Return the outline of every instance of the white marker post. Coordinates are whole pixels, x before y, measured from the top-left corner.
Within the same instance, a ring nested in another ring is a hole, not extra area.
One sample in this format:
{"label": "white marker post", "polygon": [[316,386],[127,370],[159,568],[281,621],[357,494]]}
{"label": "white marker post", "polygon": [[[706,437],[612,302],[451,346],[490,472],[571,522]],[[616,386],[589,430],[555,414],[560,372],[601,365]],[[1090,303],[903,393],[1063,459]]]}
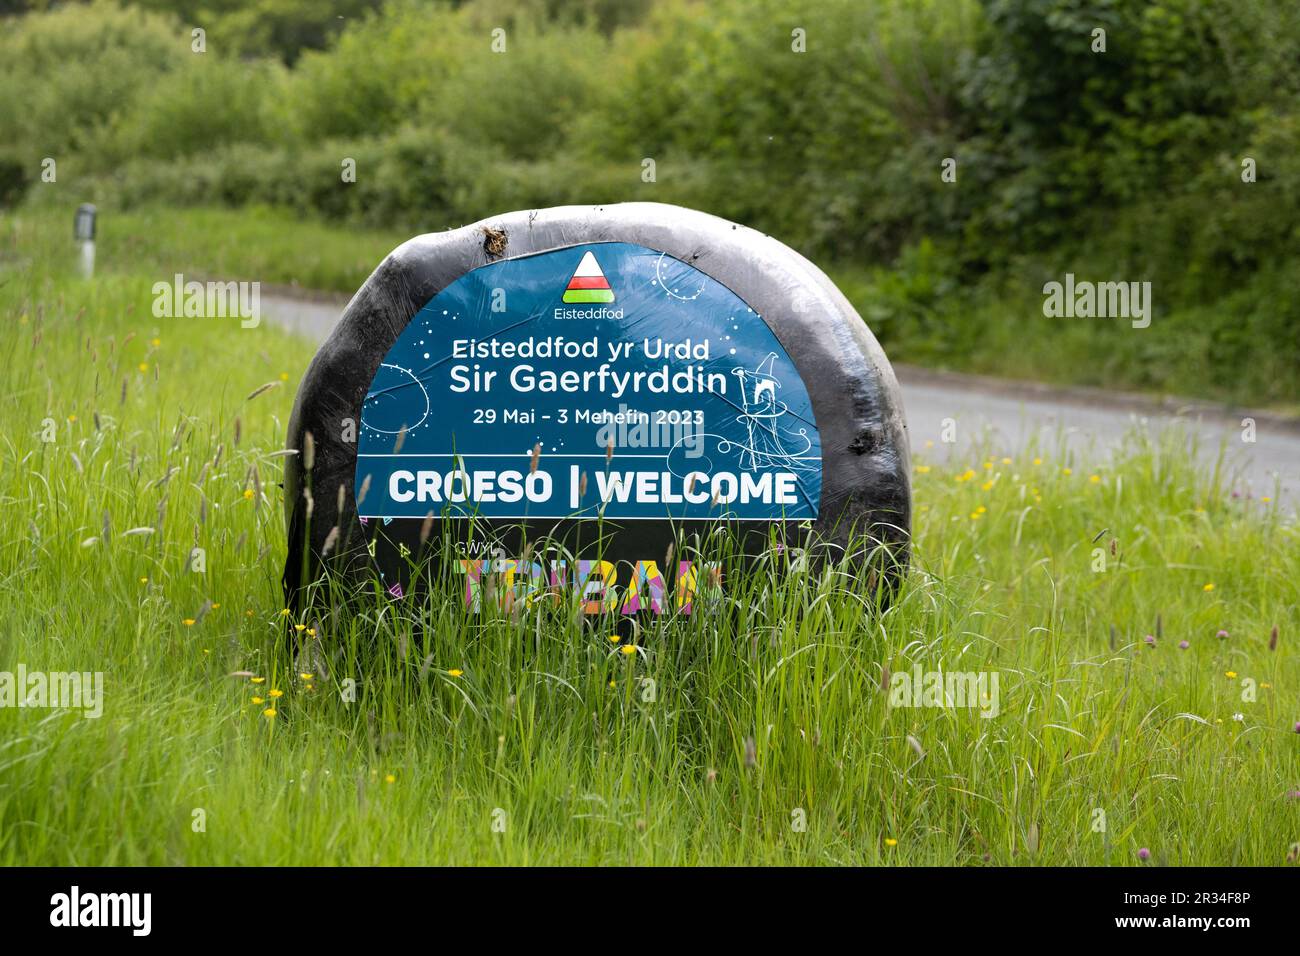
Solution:
{"label": "white marker post", "polygon": [[74,237],[80,246],[80,272],[83,278],[93,278],[95,255],[95,236],[97,211],[95,205],[86,203],[79,206],[76,212],[74,220]]}

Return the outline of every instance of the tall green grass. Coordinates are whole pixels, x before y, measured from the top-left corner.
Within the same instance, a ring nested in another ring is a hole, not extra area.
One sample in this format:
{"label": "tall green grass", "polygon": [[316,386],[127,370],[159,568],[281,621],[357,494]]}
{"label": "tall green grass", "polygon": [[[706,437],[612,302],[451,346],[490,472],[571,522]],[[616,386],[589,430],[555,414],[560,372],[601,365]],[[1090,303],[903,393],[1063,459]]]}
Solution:
{"label": "tall green grass", "polygon": [[[285,557],[279,474],[287,411],[312,349],[266,325],[243,331],[236,320],[153,318],[149,286],[168,273],[110,256],[100,278],[84,283],[53,267],[59,242],[20,220],[0,234],[4,385],[0,400],[0,669],[104,671],[104,717],[37,709],[0,708],[0,864],[742,864],[1132,864],[1147,846],[1154,864],[1282,864],[1300,832],[1300,664],[1300,542],[1295,517],[1272,502],[1230,498],[1225,475],[1196,472],[1181,444],[1134,441],[1114,458],[994,448],[954,470],[916,449],[914,566],[897,599],[882,613],[866,580],[801,569],[795,554],[771,555],[755,574],[728,576],[720,601],[689,616],[649,618],[615,642],[610,624],[566,606],[468,614],[460,589],[440,588],[415,601],[368,600],[285,619],[278,580]],[[893,707],[881,684],[912,667],[1000,674],[1000,710]],[[190,570],[193,547],[206,549],[206,571]]]}

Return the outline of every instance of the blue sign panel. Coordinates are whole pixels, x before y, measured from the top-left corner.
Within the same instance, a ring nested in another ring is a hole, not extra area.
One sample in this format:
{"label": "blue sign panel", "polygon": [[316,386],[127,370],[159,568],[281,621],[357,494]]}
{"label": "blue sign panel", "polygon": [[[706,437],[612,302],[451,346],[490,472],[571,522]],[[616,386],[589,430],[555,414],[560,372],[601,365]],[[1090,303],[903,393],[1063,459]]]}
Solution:
{"label": "blue sign panel", "polygon": [[420,309],[385,357],[364,400],[357,463],[358,511],[365,518],[481,517],[501,519],[596,517],[624,520],[675,519],[800,520],[817,518],[822,480],[821,444],[808,393],[793,364],[762,318],[733,292],[685,262],[638,244],[612,242],[585,244],[487,264],[458,278]]}

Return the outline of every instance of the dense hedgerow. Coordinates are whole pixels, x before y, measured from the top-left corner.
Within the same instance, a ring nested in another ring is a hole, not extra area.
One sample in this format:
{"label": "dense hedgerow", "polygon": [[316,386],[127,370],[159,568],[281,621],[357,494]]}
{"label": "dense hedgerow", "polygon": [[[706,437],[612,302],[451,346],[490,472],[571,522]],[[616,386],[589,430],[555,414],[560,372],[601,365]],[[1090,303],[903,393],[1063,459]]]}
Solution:
{"label": "dense hedgerow", "polygon": [[[503,210],[560,204],[652,199],[696,207],[760,228],[832,266],[892,352],[906,359],[997,372],[1014,371],[1003,343],[1023,339],[1037,356],[1036,375],[1284,403],[1300,392],[1293,320],[1281,297],[1295,291],[1271,274],[1294,262],[1300,207],[1300,7],[1263,0],[833,0],[829,3],[564,0],[354,3],[331,25],[296,9],[297,0],[247,0],[209,18],[181,6],[177,15],[98,1],[10,19],[0,40],[0,101],[23,104],[0,115],[0,200],[97,201],[105,207],[283,205],[295,214],[408,233],[462,224]],[[1157,325],[1139,337],[1038,321],[1042,282],[1085,269],[1105,279],[1152,281]],[[1059,349],[1094,334],[1106,342],[1104,361],[1085,363]],[[1211,351],[1174,357],[1184,327]],[[209,19],[206,54],[191,53],[192,23]],[[60,190],[38,181],[44,157],[58,159]],[[945,158],[956,160],[956,183],[939,179]],[[341,177],[343,160],[356,160],[356,182]],[[495,29],[505,30],[505,53],[493,52]],[[1254,182],[1243,182],[1244,160],[1254,162]],[[800,29],[807,52],[791,50]]]}

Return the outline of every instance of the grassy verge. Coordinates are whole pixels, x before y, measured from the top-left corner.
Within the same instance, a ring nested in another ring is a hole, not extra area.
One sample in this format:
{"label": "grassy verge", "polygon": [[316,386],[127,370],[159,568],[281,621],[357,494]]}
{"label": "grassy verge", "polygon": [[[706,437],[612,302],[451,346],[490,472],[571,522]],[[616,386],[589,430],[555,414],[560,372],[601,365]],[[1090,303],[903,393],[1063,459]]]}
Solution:
{"label": "grassy verge", "polygon": [[[6,380],[0,405],[0,669],[104,671],[103,717],[40,709],[0,708],[0,864],[597,863],[1132,864],[1145,846],[1153,864],[1281,864],[1300,835],[1300,594],[1300,531],[1272,502],[1232,500],[1221,476],[1194,472],[1181,448],[1134,445],[1105,468],[1046,448],[1006,459],[998,448],[952,472],[916,454],[916,566],[895,606],[878,615],[863,581],[802,573],[779,558],[769,572],[728,580],[724,605],[711,613],[654,620],[622,645],[570,608],[521,615],[465,613],[459,593],[437,592],[421,605],[381,602],[347,615],[325,612],[298,622],[326,648],[325,668],[293,660],[285,650],[278,576],[284,557],[277,451],[306,350],[268,325],[242,331],[234,320],[154,319],[149,308],[155,256],[269,279],[302,245],[285,237],[262,251],[227,235],[228,261],[202,260],[215,241],[168,226],[140,245],[139,257],[105,256],[93,284],[44,267],[63,238],[21,226],[0,238],[11,266],[0,275]],[[901,706],[880,685],[913,669],[997,673],[998,710]]]}
{"label": "grassy verge", "polygon": [[[411,236],[403,233],[338,228],[310,218],[299,218],[287,210],[258,207],[238,211],[218,208],[176,209],[156,208],[126,212],[102,210],[97,239],[97,269],[104,272],[152,276],[150,282],[169,278],[176,271],[194,277],[248,280],[351,295],[390,251]],[[72,238],[72,208],[44,206],[23,210],[0,235],[0,264],[7,260],[16,265],[39,261],[71,264],[77,255]]]}

